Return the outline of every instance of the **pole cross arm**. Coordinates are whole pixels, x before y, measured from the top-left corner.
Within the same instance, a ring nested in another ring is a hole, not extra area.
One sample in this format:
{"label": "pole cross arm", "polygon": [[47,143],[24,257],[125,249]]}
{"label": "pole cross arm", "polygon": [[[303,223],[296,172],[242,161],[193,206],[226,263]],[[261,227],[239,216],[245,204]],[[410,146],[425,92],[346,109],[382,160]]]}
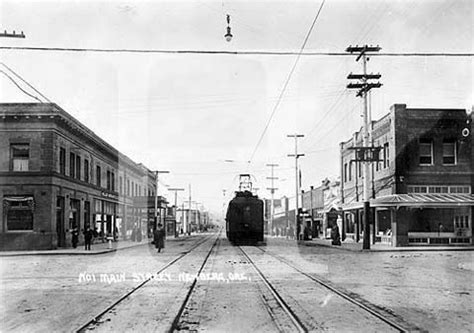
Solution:
{"label": "pole cross arm", "polygon": [[370,52],[377,52],[381,50],[381,47],[377,45],[378,46],[370,46],[366,45],[362,46],[355,45],[357,46],[348,46],[350,47],[346,48],[346,52],[353,53],[360,53],[356,59],[356,61],[359,61],[360,59],[365,53]]}
{"label": "pole cross arm", "polygon": [[355,79],[360,80],[367,79],[365,80],[374,79],[379,79],[381,78],[381,74],[377,73],[377,74],[370,73],[372,74],[356,74],[350,73],[347,77],[347,79]]}
{"label": "pole cross arm", "polygon": [[297,155],[293,154],[288,154],[288,157],[294,157],[298,158],[304,156],[306,155],[304,154],[295,154]]}
{"label": "pole cross arm", "polygon": [[8,33],[5,29],[4,33],[0,33],[0,37],[15,38],[24,38],[26,37],[23,32],[22,30],[20,34],[17,34],[14,30],[13,33]]}
{"label": "pole cross arm", "polygon": [[359,91],[356,96],[360,97],[364,95],[363,94],[367,92],[373,88],[379,88],[383,85],[382,84],[378,82],[376,83],[366,83]]}

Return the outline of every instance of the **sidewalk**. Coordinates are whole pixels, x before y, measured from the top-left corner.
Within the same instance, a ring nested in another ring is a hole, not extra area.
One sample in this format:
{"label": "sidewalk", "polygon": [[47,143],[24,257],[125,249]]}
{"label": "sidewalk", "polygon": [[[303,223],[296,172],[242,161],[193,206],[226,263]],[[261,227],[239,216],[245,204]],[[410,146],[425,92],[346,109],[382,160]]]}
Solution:
{"label": "sidewalk", "polygon": [[[108,241],[103,243],[99,240],[95,240],[91,246],[91,250],[85,251],[84,245],[80,245],[76,248],[63,248],[51,250],[41,250],[19,251],[0,251],[0,257],[20,256],[35,255],[95,255],[108,253],[113,252],[120,250],[138,246],[149,245],[152,239],[144,239],[140,242],[134,242],[130,240],[120,240],[112,243],[110,249]],[[182,239],[193,236],[194,235],[189,236],[185,235],[186,236],[181,236],[175,239],[174,237],[170,237],[166,239],[167,242]]]}
{"label": "sidewalk", "polygon": [[318,239],[320,238],[306,241],[298,241],[298,243],[306,246],[315,247],[319,246],[336,248],[341,250],[357,252],[392,252],[415,251],[474,251],[474,245],[470,244],[469,245],[455,246],[437,246],[433,245],[429,246],[416,246],[394,247],[387,244],[378,243],[374,244],[370,244],[370,250],[363,250],[362,247],[363,245],[362,240],[357,243],[356,241],[345,239],[347,240],[343,241],[341,246],[332,245],[330,239]]}

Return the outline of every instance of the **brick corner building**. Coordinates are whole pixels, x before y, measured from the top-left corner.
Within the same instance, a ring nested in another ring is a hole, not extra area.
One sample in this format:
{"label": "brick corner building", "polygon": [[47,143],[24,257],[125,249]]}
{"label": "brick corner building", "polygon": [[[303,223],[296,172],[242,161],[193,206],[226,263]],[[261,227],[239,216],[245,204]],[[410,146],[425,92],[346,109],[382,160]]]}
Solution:
{"label": "brick corner building", "polygon": [[[403,104],[394,104],[388,114],[371,124],[371,142],[373,146],[380,147],[380,160],[371,164],[371,200],[371,241],[387,242],[394,246],[450,244],[471,244],[473,231],[472,220],[474,213],[474,170],[473,115],[468,113],[463,109],[432,109],[410,108]],[[356,162],[354,147],[362,147],[362,135],[357,131],[350,140],[341,143],[341,197],[343,212],[343,235],[359,241],[364,231],[362,221],[363,195],[361,162]]]}
{"label": "brick corner building", "polygon": [[52,249],[72,246],[71,230],[76,229],[79,233],[79,244],[83,242],[82,231],[88,226],[96,228],[101,238],[128,239],[139,241],[148,235],[153,225],[153,198],[156,189],[154,173],[141,164],[137,164],[100,138],[94,133],[54,103],[0,103],[0,201],[0,250],[9,250]]}

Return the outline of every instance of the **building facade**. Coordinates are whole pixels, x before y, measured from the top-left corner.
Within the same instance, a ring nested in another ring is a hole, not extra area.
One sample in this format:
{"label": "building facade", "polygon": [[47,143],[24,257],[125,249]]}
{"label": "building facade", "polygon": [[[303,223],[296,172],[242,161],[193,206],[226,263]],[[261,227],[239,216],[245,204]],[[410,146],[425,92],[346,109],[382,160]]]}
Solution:
{"label": "building facade", "polygon": [[[373,242],[378,241],[387,242],[394,246],[400,246],[416,244],[472,244],[472,218],[474,214],[474,198],[472,190],[474,186],[474,146],[472,140],[473,126],[472,115],[461,109],[420,109],[408,108],[403,104],[392,105],[390,112],[379,120],[371,123],[371,141],[373,146],[380,148],[379,161],[371,163],[370,185],[371,227],[370,231]],[[355,148],[362,146],[362,135],[358,131],[350,140],[341,143],[341,197],[343,212],[343,237],[349,237],[358,242],[364,232],[362,220],[363,194],[362,162],[357,162]]]}
{"label": "building facade", "polygon": [[0,194],[2,201],[0,208],[0,237],[2,250],[37,249],[51,249],[71,246],[72,238],[71,230],[77,230],[79,234],[79,245],[82,241],[82,230],[88,226],[96,228],[101,237],[112,237],[116,239],[126,239],[134,236],[135,240],[146,236],[149,223],[149,209],[153,209],[149,199],[137,204],[137,198],[155,196],[156,183],[153,173],[142,165],[134,162],[111,146],[54,103],[0,104]]}

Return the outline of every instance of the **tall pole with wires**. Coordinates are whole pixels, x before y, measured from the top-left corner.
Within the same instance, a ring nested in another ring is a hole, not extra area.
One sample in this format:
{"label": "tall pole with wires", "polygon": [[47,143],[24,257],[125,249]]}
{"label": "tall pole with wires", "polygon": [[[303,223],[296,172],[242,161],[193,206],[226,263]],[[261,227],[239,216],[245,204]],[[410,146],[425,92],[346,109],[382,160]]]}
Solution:
{"label": "tall pole with wires", "polygon": [[273,234],[274,222],[274,196],[275,190],[277,190],[278,189],[274,187],[274,180],[278,179],[278,177],[274,177],[274,167],[278,167],[278,164],[267,164],[267,166],[271,168],[271,176],[266,178],[271,180],[271,187],[266,189],[270,190],[271,196],[270,218],[269,228],[270,226],[269,234],[271,235]]}
{"label": "tall pole with wires", "polygon": [[[159,174],[162,173],[169,173],[169,171],[160,171],[156,170],[155,172],[156,184],[155,203],[155,229],[158,223],[158,198],[159,180]],[[162,219],[161,208],[161,204],[160,207],[160,220]],[[164,227],[165,233],[166,236],[166,226]]]}
{"label": "tall pole with wires", "polygon": [[291,137],[295,139],[295,153],[293,154],[288,154],[289,157],[295,157],[295,186],[296,191],[295,194],[296,194],[295,199],[295,227],[293,233],[297,232],[299,224],[298,218],[299,198],[299,181],[298,162],[298,158],[304,156],[304,154],[298,154],[298,138],[301,138],[305,136],[301,134],[293,134],[291,135],[287,135],[287,137]]}
{"label": "tall pole with wires", "polygon": [[188,205],[189,210],[188,211],[187,228],[188,235],[191,235],[191,215],[192,211],[191,206],[192,201],[191,192],[191,184],[188,185],[189,192],[189,196],[188,200],[189,206]]}
{"label": "tall pole with wires", "polygon": [[365,45],[363,46],[349,46],[346,50],[346,52],[355,53],[359,54],[356,59],[358,62],[362,57],[363,63],[363,74],[354,74],[350,73],[347,78],[352,79],[361,80],[357,83],[349,83],[346,88],[355,89],[359,89],[357,96],[362,97],[364,102],[363,117],[363,140],[362,147],[355,147],[356,151],[356,163],[363,163],[363,196],[364,200],[363,211],[364,235],[363,240],[363,249],[370,249],[370,166],[375,157],[374,153],[375,149],[371,145],[369,141],[369,129],[368,104],[368,92],[373,88],[380,88],[382,84],[379,82],[373,83],[368,80],[375,79],[380,79],[381,75],[379,74],[367,74],[367,52],[377,52],[382,49],[378,46],[371,46]]}
{"label": "tall pole with wires", "polygon": [[184,189],[182,188],[168,188],[168,191],[174,191],[174,213],[174,223],[173,221],[174,227],[174,236],[175,238],[178,237],[178,232],[176,227],[177,225],[177,214],[178,210],[177,201],[177,192],[180,191],[184,191]]}

